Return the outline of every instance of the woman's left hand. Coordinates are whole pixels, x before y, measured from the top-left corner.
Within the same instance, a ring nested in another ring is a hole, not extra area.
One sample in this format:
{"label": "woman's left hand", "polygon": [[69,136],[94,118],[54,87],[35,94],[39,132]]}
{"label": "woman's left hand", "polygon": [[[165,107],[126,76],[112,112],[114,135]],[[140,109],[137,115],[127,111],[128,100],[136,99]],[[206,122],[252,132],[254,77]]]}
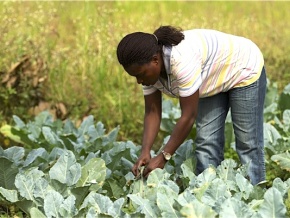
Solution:
{"label": "woman's left hand", "polygon": [[157,168],[159,168],[163,169],[166,163],[166,159],[165,161],[163,154],[161,153],[159,154],[153,158],[151,158],[149,162],[146,166],[143,172],[143,176],[146,178],[147,178],[150,172]]}

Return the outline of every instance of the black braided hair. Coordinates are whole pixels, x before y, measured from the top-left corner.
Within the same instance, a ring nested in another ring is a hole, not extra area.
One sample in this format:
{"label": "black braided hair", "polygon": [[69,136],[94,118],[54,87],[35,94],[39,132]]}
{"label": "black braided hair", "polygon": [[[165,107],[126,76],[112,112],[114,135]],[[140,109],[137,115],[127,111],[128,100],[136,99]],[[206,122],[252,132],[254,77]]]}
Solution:
{"label": "black braided hair", "polygon": [[131,33],[127,35],[122,39],[118,45],[117,50],[117,57],[120,64],[125,68],[133,64],[141,65],[147,63],[151,62],[153,55],[154,55],[162,51],[162,45],[166,46],[170,46],[179,44],[184,38],[184,34],[182,33],[180,29],[170,26],[161,26],[152,34],[141,32],[137,32]]}
{"label": "black braided hair", "polygon": [[168,46],[178,45],[184,38],[184,34],[182,33],[182,29],[180,28],[169,26],[161,26],[156,30],[154,32],[158,39],[158,42],[163,45]]}

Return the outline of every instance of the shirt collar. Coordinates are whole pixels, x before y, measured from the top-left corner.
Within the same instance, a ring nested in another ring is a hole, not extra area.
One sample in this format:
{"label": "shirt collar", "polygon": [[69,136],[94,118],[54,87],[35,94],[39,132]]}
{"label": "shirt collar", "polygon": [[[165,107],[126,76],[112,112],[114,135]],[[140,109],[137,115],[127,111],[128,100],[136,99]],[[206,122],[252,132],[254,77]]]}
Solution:
{"label": "shirt collar", "polygon": [[166,72],[168,75],[172,74],[171,69],[170,61],[172,46],[163,46],[163,59]]}

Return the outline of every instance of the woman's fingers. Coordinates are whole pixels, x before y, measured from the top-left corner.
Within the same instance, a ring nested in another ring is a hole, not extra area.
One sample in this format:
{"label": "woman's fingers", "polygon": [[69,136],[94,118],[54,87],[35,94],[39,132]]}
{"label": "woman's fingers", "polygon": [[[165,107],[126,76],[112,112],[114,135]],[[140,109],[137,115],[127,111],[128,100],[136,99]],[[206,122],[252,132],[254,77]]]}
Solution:
{"label": "woman's fingers", "polygon": [[139,172],[140,165],[137,161],[137,164],[136,162],[132,169],[133,174],[136,176],[140,173]]}

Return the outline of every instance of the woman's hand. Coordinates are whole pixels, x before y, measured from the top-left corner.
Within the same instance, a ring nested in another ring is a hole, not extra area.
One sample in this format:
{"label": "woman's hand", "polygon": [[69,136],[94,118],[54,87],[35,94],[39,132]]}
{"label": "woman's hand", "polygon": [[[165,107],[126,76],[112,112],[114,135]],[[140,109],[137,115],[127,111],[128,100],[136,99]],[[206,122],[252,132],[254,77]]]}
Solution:
{"label": "woman's hand", "polygon": [[143,176],[146,178],[147,178],[151,171],[152,171],[157,168],[159,168],[163,169],[165,164],[166,164],[166,161],[162,153],[159,154],[155,157],[151,159],[145,168],[143,172]]}
{"label": "woman's hand", "polygon": [[151,158],[150,153],[141,153],[141,154],[136,162],[132,168],[132,171],[135,176],[138,177],[140,173],[140,170],[142,166],[146,166],[149,162]]}
{"label": "woman's hand", "polygon": [[134,165],[132,169],[133,174],[137,177],[140,176],[141,171],[140,170],[142,166],[145,166],[145,168],[143,172],[143,177],[147,178],[150,172],[157,168],[159,168],[163,169],[165,164],[166,164],[166,160],[164,158],[162,153],[161,153],[155,157],[151,159],[151,158],[150,154],[141,154],[140,156]]}

